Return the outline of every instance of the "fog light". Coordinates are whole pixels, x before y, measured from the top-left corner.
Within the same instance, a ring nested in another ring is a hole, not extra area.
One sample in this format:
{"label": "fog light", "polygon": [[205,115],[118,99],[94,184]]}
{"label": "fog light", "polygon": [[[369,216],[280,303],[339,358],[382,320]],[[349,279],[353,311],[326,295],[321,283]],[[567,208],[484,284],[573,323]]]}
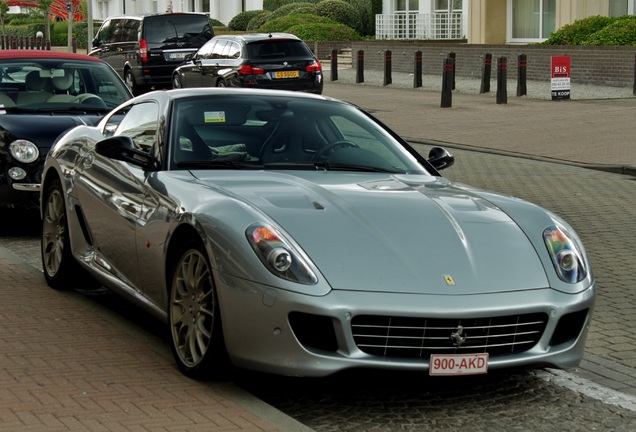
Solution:
{"label": "fog light", "polygon": [[27,174],[24,169],[23,169],[19,167],[13,167],[8,170],[8,172],[9,176],[14,180],[21,180],[25,178]]}

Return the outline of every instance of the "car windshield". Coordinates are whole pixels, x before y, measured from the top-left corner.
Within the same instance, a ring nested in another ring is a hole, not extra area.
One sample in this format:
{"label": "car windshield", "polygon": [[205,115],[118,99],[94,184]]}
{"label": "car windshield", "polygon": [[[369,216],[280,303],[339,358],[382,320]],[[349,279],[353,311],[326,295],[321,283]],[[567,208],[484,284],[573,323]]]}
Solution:
{"label": "car windshield", "polygon": [[389,132],[364,112],[348,104],[332,100],[301,98],[290,96],[225,94],[227,95],[193,97],[176,100],[172,116],[172,143],[170,169],[248,169],[315,170],[428,174],[418,159]]}
{"label": "car windshield", "polygon": [[7,111],[15,112],[26,111],[58,112],[68,110],[74,111],[78,110],[104,112],[108,111],[129,99],[130,94],[115,72],[105,64],[92,61],[81,61],[62,59],[35,59],[0,59],[0,106]]}

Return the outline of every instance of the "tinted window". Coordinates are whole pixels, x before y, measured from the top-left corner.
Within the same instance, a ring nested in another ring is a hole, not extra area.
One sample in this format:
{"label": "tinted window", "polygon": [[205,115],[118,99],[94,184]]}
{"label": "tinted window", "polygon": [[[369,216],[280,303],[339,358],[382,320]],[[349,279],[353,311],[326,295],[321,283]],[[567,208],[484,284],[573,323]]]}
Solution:
{"label": "tinted window", "polygon": [[257,60],[264,59],[280,58],[301,57],[312,57],[313,55],[305,43],[299,40],[265,40],[267,41],[254,42],[247,45],[248,58]]}
{"label": "tinted window", "polygon": [[164,43],[180,41],[202,44],[212,37],[212,30],[208,18],[202,15],[172,14],[155,17],[149,17],[144,22],[144,33],[143,38],[151,43]]}

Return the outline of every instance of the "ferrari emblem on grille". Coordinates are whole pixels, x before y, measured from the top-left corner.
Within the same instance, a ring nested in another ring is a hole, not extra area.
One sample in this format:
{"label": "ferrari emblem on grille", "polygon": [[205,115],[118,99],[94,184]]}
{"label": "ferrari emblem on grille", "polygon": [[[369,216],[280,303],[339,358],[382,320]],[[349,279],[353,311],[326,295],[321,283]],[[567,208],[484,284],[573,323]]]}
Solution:
{"label": "ferrari emblem on grille", "polygon": [[444,275],[445,282],[450,286],[454,286],[455,284],[455,282],[451,275]]}
{"label": "ferrari emblem on grille", "polygon": [[450,338],[452,342],[455,347],[460,348],[463,343],[465,342],[467,338],[467,334],[464,334],[463,328],[460,324],[452,334],[451,332]]}

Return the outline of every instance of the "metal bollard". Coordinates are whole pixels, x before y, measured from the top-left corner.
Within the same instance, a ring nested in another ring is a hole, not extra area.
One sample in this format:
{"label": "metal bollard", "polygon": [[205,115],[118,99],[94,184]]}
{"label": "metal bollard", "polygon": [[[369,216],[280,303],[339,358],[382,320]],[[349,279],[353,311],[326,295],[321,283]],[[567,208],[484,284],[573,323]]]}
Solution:
{"label": "metal bollard", "polygon": [[490,91],[491,70],[492,64],[492,54],[488,53],[485,56],[484,61],[482,67],[482,77],[480,90],[480,94],[489,93]]}
{"label": "metal bollard", "polygon": [[636,56],[635,54],[634,71],[634,82],[633,91],[633,95],[636,96]]}
{"label": "metal bollard", "polygon": [[441,108],[445,108],[452,107],[452,70],[453,60],[450,58],[446,58],[444,61],[444,65],[442,81],[441,107]]}
{"label": "metal bollard", "polygon": [[363,50],[359,50],[357,54],[357,58],[356,79],[356,83],[363,83],[364,81],[364,52]]}
{"label": "metal bollard", "polygon": [[72,52],[75,53],[77,52],[77,41],[75,37],[73,37],[72,40]]}
{"label": "metal bollard", "polygon": [[517,81],[517,94],[516,92],[517,97],[527,95],[527,84],[526,80],[527,72],[527,57],[524,53],[518,56]]}
{"label": "metal bollard", "polygon": [[337,50],[332,48],[331,53],[331,81],[337,81],[338,79],[338,67]]}
{"label": "metal bollard", "polygon": [[422,87],[422,72],[423,74],[422,65],[422,51],[416,51],[414,61],[414,80],[413,87],[418,88]]}
{"label": "metal bollard", "polygon": [[392,84],[392,70],[391,72],[392,64],[392,54],[391,50],[387,50],[386,52],[385,50],[384,72],[384,82],[383,84],[384,86]]}
{"label": "metal bollard", "polygon": [[451,85],[451,89],[454,90],[456,89],[456,82],[455,78],[456,72],[456,53],[454,52],[449,52],[449,57],[452,61],[452,66]]}
{"label": "metal bollard", "polygon": [[497,104],[507,104],[507,57],[500,57],[498,60],[497,88],[496,101]]}

